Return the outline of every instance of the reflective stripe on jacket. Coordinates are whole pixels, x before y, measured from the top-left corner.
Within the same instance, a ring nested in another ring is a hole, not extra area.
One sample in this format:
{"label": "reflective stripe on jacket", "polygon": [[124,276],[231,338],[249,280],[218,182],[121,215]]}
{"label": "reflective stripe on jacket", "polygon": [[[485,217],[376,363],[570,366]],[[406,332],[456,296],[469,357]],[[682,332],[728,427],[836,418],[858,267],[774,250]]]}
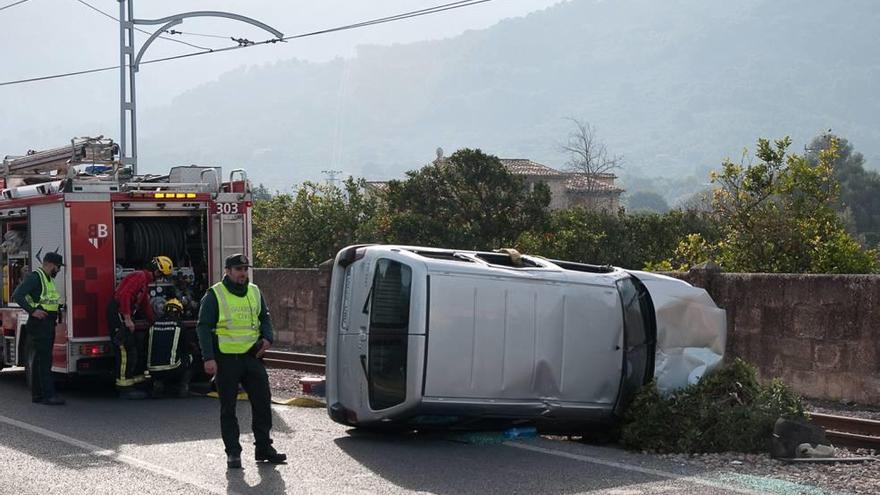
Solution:
{"label": "reflective stripe on jacket", "polygon": [[182,329],[178,323],[174,321],[157,321],[149,328],[149,334],[147,360],[147,367],[149,371],[164,371],[178,368],[181,364],[181,352],[180,345]]}
{"label": "reflective stripe on jacket", "polygon": [[225,354],[242,354],[247,352],[258,340],[260,333],[259,328],[260,324],[259,317],[262,304],[259,288],[253,284],[249,284],[246,295],[242,297],[235,295],[220,282],[211,287],[217,299],[219,312],[215,332],[217,336],[219,351]]}

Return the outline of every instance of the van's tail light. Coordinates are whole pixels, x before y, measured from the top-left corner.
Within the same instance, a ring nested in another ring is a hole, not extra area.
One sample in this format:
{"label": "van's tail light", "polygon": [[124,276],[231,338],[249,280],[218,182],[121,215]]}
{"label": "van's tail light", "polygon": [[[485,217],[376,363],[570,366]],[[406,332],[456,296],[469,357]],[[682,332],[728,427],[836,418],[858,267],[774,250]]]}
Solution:
{"label": "van's tail light", "polygon": [[108,346],[105,344],[84,344],[79,346],[79,354],[82,356],[98,356],[102,355],[107,354],[108,350]]}

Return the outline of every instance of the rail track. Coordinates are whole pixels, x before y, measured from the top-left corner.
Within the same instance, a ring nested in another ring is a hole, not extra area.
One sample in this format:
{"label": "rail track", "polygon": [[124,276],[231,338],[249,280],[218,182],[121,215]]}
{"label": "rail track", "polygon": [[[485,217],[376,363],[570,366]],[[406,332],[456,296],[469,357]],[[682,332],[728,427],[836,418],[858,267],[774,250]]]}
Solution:
{"label": "rail track", "polygon": [[325,374],[325,364],[326,360],[324,355],[310,354],[273,350],[269,350],[265,354],[263,359],[266,365],[271,368],[289,369],[319,374]]}
{"label": "rail track", "polygon": [[880,452],[880,421],[811,412],[810,417],[813,423],[825,429],[828,441],[835,446],[839,447],[873,449]]}

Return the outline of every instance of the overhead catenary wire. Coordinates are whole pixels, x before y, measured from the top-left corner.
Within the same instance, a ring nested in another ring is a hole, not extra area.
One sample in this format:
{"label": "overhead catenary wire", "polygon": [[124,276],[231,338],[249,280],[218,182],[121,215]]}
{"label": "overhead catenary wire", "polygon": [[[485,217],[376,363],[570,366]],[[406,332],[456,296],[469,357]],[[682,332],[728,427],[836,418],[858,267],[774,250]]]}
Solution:
{"label": "overhead catenary wire", "polygon": [[[399,14],[352,24],[280,38],[274,38],[249,44],[245,44],[198,52],[194,52],[144,61],[140,65],[156,63],[233,50],[243,49],[263,45],[270,44],[335,32],[359,28],[423,16],[489,2],[494,0],[463,0],[433,7]],[[119,69],[118,65],[98,68],[31,78],[0,82],[0,86],[15,85],[100,72]]]}
{"label": "overhead catenary wire", "polygon": [[[119,19],[108,13],[94,6],[83,0],[76,0],[76,1],[98,13],[119,23]],[[205,47],[197,45],[181,40],[160,36],[157,38],[178,43],[202,50],[212,50],[212,48]],[[148,31],[135,27],[134,29],[142,33],[149,35],[153,34]]]}
{"label": "overhead catenary wire", "polygon": [[228,36],[217,35],[211,34],[207,34],[188,32],[181,31],[173,29],[164,31],[168,34],[175,35],[183,35],[203,37],[212,38],[227,39],[231,38]]}
{"label": "overhead catenary wire", "polygon": [[12,7],[26,2],[30,0],[19,0],[17,1],[4,6],[0,7],[0,11],[7,9]]}

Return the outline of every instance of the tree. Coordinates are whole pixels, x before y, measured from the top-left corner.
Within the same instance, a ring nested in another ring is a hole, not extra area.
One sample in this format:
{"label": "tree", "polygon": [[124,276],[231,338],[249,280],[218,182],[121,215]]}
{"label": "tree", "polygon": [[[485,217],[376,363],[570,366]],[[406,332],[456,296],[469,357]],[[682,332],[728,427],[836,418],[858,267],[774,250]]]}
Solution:
{"label": "tree", "polygon": [[461,149],[447,159],[440,160],[417,171],[407,172],[407,179],[388,181],[381,213],[377,221],[382,235],[388,242],[475,249],[491,249],[513,245],[520,233],[536,226],[541,226],[547,217],[546,208],[550,200],[549,188],[539,183],[529,192],[522,178],[510,174],[497,157],[486,154],[479,150]]}
{"label": "tree", "polygon": [[605,144],[598,140],[595,128],[587,122],[573,118],[569,118],[575,128],[569,134],[567,142],[561,146],[562,151],[570,155],[565,169],[570,172],[583,175],[588,179],[584,187],[584,193],[587,200],[585,207],[594,208],[601,195],[597,194],[605,187],[603,176],[613,175],[615,171],[621,168],[623,164],[623,157],[619,155],[613,155],[608,152]]}
{"label": "tree", "polygon": [[544,229],[536,229],[523,233],[517,243],[517,247],[520,251],[552,258],[594,264],[608,264],[633,269],[640,269],[646,266],[653,266],[660,261],[672,256],[680,240],[689,234],[698,233],[705,238],[715,240],[719,236],[713,220],[706,214],[689,211],[674,210],[664,214],[648,213],[637,214],[611,213],[589,210],[584,208],[553,211]]}
{"label": "tree", "polygon": [[334,256],[338,250],[347,245],[362,242],[375,242],[379,240],[375,234],[376,199],[364,194],[364,181],[349,178],[340,186],[305,182],[295,194],[278,194],[267,200],[254,202],[254,248],[256,265],[262,267],[313,267]]}
{"label": "tree", "polygon": [[629,195],[626,202],[628,211],[641,211],[664,213],[670,210],[669,206],[663,196],[657,193],[646,191],[638,191]]}
{"label": "tree", "polygon": [[725,161],[720,171],[711,173],[711,181],[717,185],[713,192],[712,207],[721,233],[719,241],[713,242],[698,235],[690,235],[678,245],[675,259],[669,260],[669,266],[682,269],[712,258],[728,271],[745,272],[806,273],[869,273],[879,270],[877,252],[864,250],[854,238],[848,234],[834,207],[840,186],[833,173],[832,164],[838,156],[838,144],[836,139],[831,140],[828,148],[819,152],[816,164],[812,166],[805,157],[787,153],[792,140],[787,137],[771,144],[767,139],[759,139],[757,149],[758,163],[746,165]]}
{"label": "tree", "polygon": [[871,247],[880,244],[880,174],[874,171],[869,171],[864,168],[865,160],[862,154],[854,151],[853,145],[843,138],[837,137],[829,131],[814,138],[806,149],[806,157],[811,165],[817,165],[821,152],[830,148],[832,141],[836,139],[838,143],[838,155],[833,161],[832,166],[835,178],[840,182],[841,189],[837,209],[848,220],[850,231]]}

